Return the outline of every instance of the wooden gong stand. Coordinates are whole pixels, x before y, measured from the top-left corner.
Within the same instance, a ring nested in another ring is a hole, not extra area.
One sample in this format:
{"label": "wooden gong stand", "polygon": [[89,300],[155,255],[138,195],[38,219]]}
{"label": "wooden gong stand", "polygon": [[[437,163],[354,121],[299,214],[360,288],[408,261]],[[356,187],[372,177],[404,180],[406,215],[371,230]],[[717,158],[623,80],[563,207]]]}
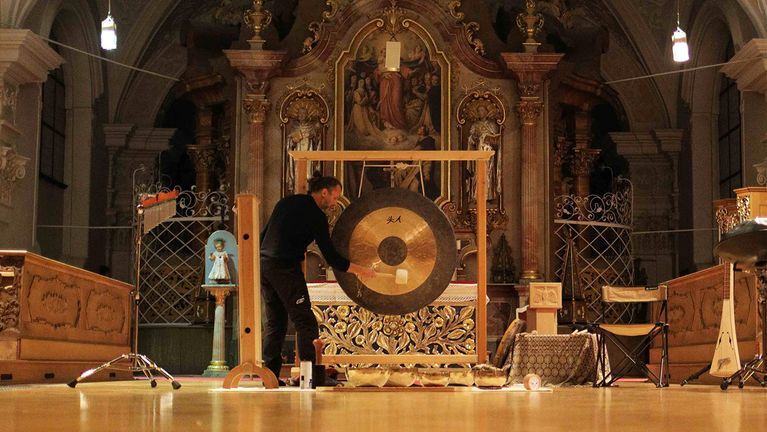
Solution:
{"label": "wooden gong stand", "polygon": [[[474,355],[407,354],[403,355],[372,354],[358,355],[323,355],[324,364],[352,364],[356,363],[401,364],[435,363],[456,364],[483,363],[487,361],[487,305],[485,300],[487,293],[487,225],[486,200],[477,199],[477,275],[476,306],[477,349]],[[493,156],[494,151],[355,151],[347,150],[345,151],[289,151],[289,155],[296,163],[296,193],[307,193],[307,166],[310,161],[328,161],[339,162],[362,161],[375,161],[379,162],[396,160],[423,161],[476,161],[476,197],[486,196],[486,177],[488,160]],[[258,337],[260,346],[260,331],[247,337]],[[241,345],[243,341],[241,333]]]}
{"label": "wooden gong stand", "polygon": [[264,386],[269,389],[279,388],[278,380],[271,370],[263,367],[261,330],[262,326],[261,315],[259,235],[259,218],[260,204],[258,199],[252,194],[238,194],[236,198],[237,220],[237,228],[239,247],[239,275],[240,287],[238,295],[239,313],[239,358],[240,364],[232,369],[226,376],[223,383],[223,388],[229,389],[237,387],[242,375],[258,376],[262,378]]}

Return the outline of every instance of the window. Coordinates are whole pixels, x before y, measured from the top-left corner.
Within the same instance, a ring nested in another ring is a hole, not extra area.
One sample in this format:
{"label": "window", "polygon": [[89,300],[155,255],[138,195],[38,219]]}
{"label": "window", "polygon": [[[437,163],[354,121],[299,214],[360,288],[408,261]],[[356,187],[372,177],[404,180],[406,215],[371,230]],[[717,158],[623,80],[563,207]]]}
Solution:
{"label": "window", "polygon": [[40,157],[40,176],[60,186],[65,187],[64,181],[65,129],[66,123],[65,90],[63,75],[61,67],[50,73],[48,79],[43,85],[42,96]]}
{"label": "window", "polygon": [[[733,190],[742,187],[741,136],[740,95],[735,82],[726,76],[722,75],[719,97],[719,119],[718,123],[719,149],[719,198],[731,198],[735,197]],[[734,55],[732,39],[727,46],[725,61]]]}

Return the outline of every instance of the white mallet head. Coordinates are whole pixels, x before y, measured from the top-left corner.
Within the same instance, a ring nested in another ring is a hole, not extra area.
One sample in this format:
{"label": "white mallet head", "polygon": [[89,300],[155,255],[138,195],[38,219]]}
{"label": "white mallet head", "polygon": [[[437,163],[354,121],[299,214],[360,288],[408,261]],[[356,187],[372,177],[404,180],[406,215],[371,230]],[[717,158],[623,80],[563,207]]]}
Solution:
{"label": "white mallet head", "polygon": [[395,275],[395,284],[402,285],[403,285],[407,284],[408,278],[408,270],[404,269],[397,269]]}

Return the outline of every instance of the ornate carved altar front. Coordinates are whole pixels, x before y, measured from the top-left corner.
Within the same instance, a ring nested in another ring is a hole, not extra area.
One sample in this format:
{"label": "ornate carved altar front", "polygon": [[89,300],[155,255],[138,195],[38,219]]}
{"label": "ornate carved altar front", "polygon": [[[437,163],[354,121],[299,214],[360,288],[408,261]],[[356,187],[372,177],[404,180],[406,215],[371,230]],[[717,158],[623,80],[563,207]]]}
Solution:
{"label": "ornate carved altar front", "polygon": [[[130,351],[130,293],[133,286],[24,251],[0,251],[0,366],[1,384],[14,384],[28,382],[66,382],[88,368]],[[129,374],[120,373],[108,376],[125,379]]]}
{"label": "ornate carved altar front", "polygon": [[342,364],[352,361],[359,362],[416,363],[420,362],[435,363],[465,362],[468,356],[476,357],[476,322],[477,285],[473,283],[451,283],[433,303],[415,312],[403,315],[382,315],[371,312],[355,304],[335,282],[309,283],[309,292],[312,303],[312,309],[320,326],[320,335],[325,343],[324,362],[331,364]]}

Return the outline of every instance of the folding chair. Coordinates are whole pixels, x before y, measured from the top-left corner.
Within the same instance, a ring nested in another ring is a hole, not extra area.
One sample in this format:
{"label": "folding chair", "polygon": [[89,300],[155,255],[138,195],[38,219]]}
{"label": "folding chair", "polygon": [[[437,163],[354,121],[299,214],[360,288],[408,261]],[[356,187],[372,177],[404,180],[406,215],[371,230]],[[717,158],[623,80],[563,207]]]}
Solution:
{"label": "folding chair", "polygon": [[[597,367],[601,369],[603,378],[595,386],[609,386],[636,367],[658,387],[665,387],[669,386],[670,374],[668,363],[668,333],[667,288],[666,284],[655,287],[624,287],[602,286],[603,317],[607,303],[638,303],[661,304],[653,308],[652,314],[655,318],[655,322],[644,324],[611,324],[601,323],[595,325],[598,341]],[[660,335],[662,339],[662,348],[660,368],[658,376],[648,368],[645,359],[645,352],[651,345],[654,339]],[[618,362],[612,361],[610,370],[606,372],[606,345],[609,340],[615,345],[623,356]],[[636,345],[631,346],[620,339],[620,337],[641,338]]]}

